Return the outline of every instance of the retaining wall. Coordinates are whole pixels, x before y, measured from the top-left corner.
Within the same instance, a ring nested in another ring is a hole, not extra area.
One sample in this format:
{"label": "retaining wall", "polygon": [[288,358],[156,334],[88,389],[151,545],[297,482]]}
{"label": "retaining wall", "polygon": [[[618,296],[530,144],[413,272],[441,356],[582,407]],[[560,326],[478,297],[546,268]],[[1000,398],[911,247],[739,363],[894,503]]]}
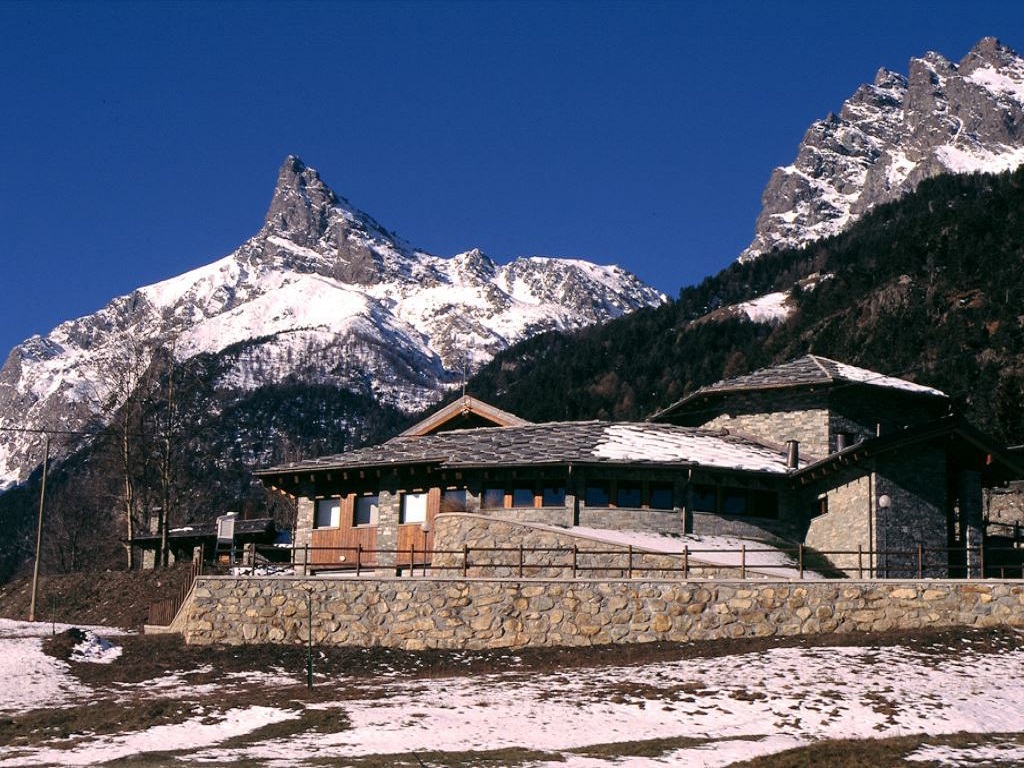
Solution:
{"label": "retaining wall", "polygon": [[428,648],[473,649],[531,646],[581,646],[614,643],[704,640],[750,636],[778,636],[952,626],[1009,626],[1024,628],[1024,581],[956,581],[699,582],[634,580],[361,579],[200,577],[183,612],[185,641],[192,644],[305,643],[309,625],[308,598],[312,604],[313,639],[318,644],[395,647],[411,650]]}

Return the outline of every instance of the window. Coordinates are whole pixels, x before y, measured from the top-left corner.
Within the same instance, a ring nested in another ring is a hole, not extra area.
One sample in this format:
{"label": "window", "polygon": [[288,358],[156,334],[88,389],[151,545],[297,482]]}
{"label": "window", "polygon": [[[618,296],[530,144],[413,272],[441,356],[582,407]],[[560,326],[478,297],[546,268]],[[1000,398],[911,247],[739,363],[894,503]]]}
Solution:
{"label": "window", "polygon": [[504,503],[505,493],[504,488],[484,488],[482,493],[481,506],[486,509],[496,509],[504,507]]}
{"label": "window", "polygon": [[400,524],[422,523],[427,521],[427,505],[428,493],[408,493],[403,495],[400,513]]}
{"label": "window", "polygon": [[467,493],[466,489],[445,489],[442,494],[441,509],[442,512],[465,512],[467,508]]}
{"label": "window", "polygon": [[355,526],[368,525],[376,525],[378,521],[379,495],[370,495],[368,496],[360,496],[355,499],[353,518],[353,523]]}
{"label": "window", "polygon": [[748,514],[748,500],[746,492],[742,490],[732,489],[724,489],[722,499],[722,513],[732,515],[744,515]]}
{"label": "window", "polygon": [[315,511],[314,528],[340,527],[340,498],[318,500]]}
{"label": "window", "polygon": [[671,484],[665,483],[651,483],[649,489],[649,498],[648,505],[650,509],[668,510],[673,509],[674,505],[673,488]]}
{"label": "window", "polygon": [[717,512],[717,491],[714,486],[700,485],[693,486],[693,511],[700,512]]}
{"label": "window", "polygon": [[632,508],[640,508],[642,504],[642,487],[638,484],[619,483],[616,488],[615,501],[617,507]]}
{"label": "window", "polygon": [[546,507],[551,506],[557,506],[561,507],[565,505],[565,499],[566,493],[564,487],[544,487],[542,490],[542,505]]}
{"label": "window", "polygon": [[588,507],[608,507],[610,503],[610,491],[608,483],[593,483],[587,485],[585,489],[585,505]]}
{"label": "window", "polygon": [[514,488],[512,491],[512,507],[534,507],[535,491],[531,488]]}

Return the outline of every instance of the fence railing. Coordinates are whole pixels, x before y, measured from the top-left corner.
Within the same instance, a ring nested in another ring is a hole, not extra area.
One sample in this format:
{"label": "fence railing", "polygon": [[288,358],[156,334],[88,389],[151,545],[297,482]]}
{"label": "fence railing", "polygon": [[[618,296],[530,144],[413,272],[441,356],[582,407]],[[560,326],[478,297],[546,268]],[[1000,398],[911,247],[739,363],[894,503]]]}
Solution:
{"label": "fence railing", "polygon": [[185,579],[174,596],[151,604],[149,609],[148,624],[154,626],[167,626],[171,624],[192,588],[197,577],[203,573],[203,559],[199,557],[192,560]]}
{"label": "fence railing", "polygon": [[[454,574],[463,576],[588,578],[597,577],[641,578],[652,573],[684,579],[715,573],[741,579],[770,576],[803,579],[809,574],[816,578],[1024,578],[1024,548],[983,546],[948,548],[917,547],[897,550],[818,550],[799,545],[795,547],[715,549],[682,547],[677,551],[651,551],[632,548],[602,549],[572,547],[473,547],[466,545],[459,549],[335,547],[249,548],[235,573],[252,573],[296,566],[313,573],[344,572],[362,576],[362,572],[388,570],[406,577],[433,574]],[[272,563],[265,553],[280,555],[290,550],[292,563]]]}

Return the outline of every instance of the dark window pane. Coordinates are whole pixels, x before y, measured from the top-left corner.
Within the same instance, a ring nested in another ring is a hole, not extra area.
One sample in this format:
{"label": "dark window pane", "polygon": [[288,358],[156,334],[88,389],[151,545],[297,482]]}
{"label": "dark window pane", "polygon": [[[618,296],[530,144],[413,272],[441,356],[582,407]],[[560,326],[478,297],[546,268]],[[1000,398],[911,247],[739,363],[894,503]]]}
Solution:
{"label": "dark window pane", "polygon": [[566,493],[564,487],[544,487],[542,495],[542,502],[543,506],[564,506]]}
{"label": "dark window pane", "polygon": [[585,490],[585,502],[586,506],[595,507],[605,507],[609,506],[610,500],[610,493],[608,484],[592,484],[587,486]]}
{"label": "dark window pane", "polygon": [[702,512],[717,512],[717,489],[713,486],[699,485],[695,485],[693,489],[693,511]]}
{"label": "dark window pane", "polygon": [[377,523],[379,498],[376,494],[369,496],[360,496],[356,498],[354,508],[354,525],[372,525]]}
{"label": "dark window pane", "polygon": [[447,489],[443,491],[441,506],[441,512],[464,512],[467,508],[467,491],[464,489]]}
{"label": "dark window pane", "polygon": [[317,501],[314,524],[314,528],[338,527],[340,522],[340,499],[324,499]]}
{"label": "dark window pane", "polygon": [[651,484],[649,492],[649,507],[653,509],[669,510],[673,508],[673,489],[671,485],[665,484]]}
{"label": "dark window pane", "polygon": [[512,492],[512,507],[530,507],[534,506],[534,492],[532,488],[514,488]]}
{"label": "dark window pane", "polygon": [[722,514],[744,515],[748,513],[748,503],[747,494],[741,490],[728,489],[723,493],[722,506]]}
{"label": "dark window pane", "polygon": [[483,508],[487,509],[500,508],[504,508],[504,501],[505,493],[504,488],[484,488],[481,503]]}
{"label": "dark window pane", "polygon": [[638,485],[618,484],[616,491],[616,506],[627,508],[640,508],[642,504],[642,487]]}

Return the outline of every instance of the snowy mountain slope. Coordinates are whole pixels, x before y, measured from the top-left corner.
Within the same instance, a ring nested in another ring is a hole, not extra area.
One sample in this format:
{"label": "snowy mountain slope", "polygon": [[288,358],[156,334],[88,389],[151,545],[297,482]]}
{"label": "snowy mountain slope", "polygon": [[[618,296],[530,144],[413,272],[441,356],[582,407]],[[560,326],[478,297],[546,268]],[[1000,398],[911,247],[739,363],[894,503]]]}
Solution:
{"label": "snowy mountain slope", "polygon": [[915,188],[921,180],[943,173],[998,172],[1012,169],[1024,162],[1024,59],[994,38],[984,38],[957,64],[934,52],[910,61],[908,77],[881,68],[872,84],[862,86],[836,113],[814,123],[805,134],[793,164],[775,169],[762,195],[762,210],[756,222],[754,240],[740,256],[741,262],[778,248],[795,247],[839,232],[877,204],[897,199]]}
{"label": "snowy mountain slope", "polygon": [[[571,260],[531,257],[500,266],[476,249],[447,259],[417,251],[338,196],[295,156],[283,163],[263,228],[235,252],[211,264],[120,297],[92,315],[65,322],[44,337],[35,336],[14,349],[0,372],[0,424],[10,428],[75,430],[102,420],[102,401],[124,400],[126,374],[147,364],[158,347],[170,348],[179,362],[201,354],[217,355],[227,362],[217,387],[226,392],[243,392],[286,380],[329,383],[411,412],[441,397],[444,389],[460,380],[466,365],[471,371],[511,344],[541,331],[574,329],[663,302],[666,298],[624,270]],[[41,436],[37,432],[0,432],[0,489],[23,480],[41,459]]]}

